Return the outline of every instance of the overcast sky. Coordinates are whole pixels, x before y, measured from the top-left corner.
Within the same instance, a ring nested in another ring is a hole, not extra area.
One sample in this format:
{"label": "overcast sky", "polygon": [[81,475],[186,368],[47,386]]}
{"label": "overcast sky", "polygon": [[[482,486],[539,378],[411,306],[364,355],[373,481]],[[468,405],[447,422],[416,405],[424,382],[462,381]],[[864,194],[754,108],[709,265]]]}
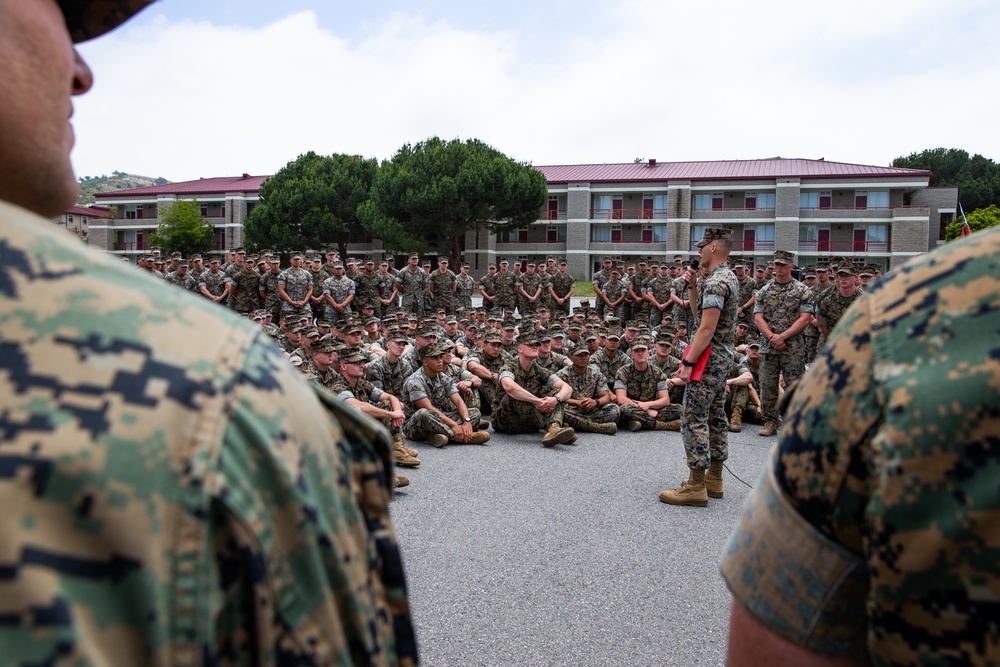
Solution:
{"label": "overcast sky", "polygon": [[272,174],[306,150],[390,158],[400,146],[432,137],[481,139],[516,159],[538,165],[629,162],[636,158],[670,161],[799,157],[887,166],[894,157],[937,146],[962,148],[1000,161],[1000,4],[993,0],[843,0],[831,2],[715,0],[532,0],[484,3],[455,0],[355,2],[303,0],[161,0],[114,33],[79,47],[95,74],[95,88],[75,102],[75,166],[78,176],[106,175],[116,170],[177,181],[215,176]]}

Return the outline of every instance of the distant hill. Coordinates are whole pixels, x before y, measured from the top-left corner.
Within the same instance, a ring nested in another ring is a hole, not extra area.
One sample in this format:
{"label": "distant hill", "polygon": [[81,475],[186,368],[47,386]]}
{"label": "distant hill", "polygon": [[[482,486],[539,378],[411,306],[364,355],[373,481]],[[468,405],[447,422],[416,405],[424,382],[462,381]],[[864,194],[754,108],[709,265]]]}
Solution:
{"label": "distant hill", "polygon": [[87,176],[78,178],[80,185],[80,193],[77,203],[81,206],[88,206],[95,203],[94,193],[167,184],[171,182],[161,177],[153,178],[116,171],[110,176],[105,175],[99,176]]}

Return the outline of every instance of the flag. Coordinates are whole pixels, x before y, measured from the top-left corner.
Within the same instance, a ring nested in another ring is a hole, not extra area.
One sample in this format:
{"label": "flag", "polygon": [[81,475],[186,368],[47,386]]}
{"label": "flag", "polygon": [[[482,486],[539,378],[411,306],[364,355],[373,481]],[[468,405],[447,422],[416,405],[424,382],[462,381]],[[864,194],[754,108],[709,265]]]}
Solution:
{"label": "flag", "polygon": [[960,237],[966,237],[971,235],[971,229],[969,225],[963,208],[959,201],[959,206],[960,210],[963,220],[963,225],[960,233]]}

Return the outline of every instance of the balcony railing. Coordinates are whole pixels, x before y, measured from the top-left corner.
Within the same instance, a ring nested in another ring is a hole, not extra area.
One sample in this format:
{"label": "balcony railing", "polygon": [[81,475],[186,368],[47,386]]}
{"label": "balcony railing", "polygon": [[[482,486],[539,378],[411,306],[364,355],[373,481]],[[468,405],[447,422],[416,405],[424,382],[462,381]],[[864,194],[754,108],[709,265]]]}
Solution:
{"label": "balcony railing", "polygon": [[516,238],[512,238],[508,239],[498,238],[497,243],[500,244],[565,244],[567,239],[551,238],[544,238],[546,239],[532,238],[526,238],[522,239]]}
{"label": "balcony railing", "polygon": [[[741,253],[746,252],[756,252],[769,253],[774,251],[774,240],[734,240],[732,251]],[[700,239],[692,239],[690,247],[690,250],[696,252],[700,250],[697,245]]]}
{"label": "balcony railing", "polygon": [[798,251],[813,254],[869,253],[885,253],[889,251],[888,242],[880,241],[849,240],[800,241],[798,245]]}
{"label": "balcony railing", "polygon": [[591,243],[605,244],[642,244],[665,243],[665,239],[660,239],[658,240],[651,237],[643,237],[643,238],[591,239]]}
{"label": "balcony railing", "polygon": [[621,209],[593,208],[591,211],[591,219],[596,220],[606,220],[615,222],[622,221],[635,221],[640,222],[652,220],[667,220],[667,209]]}
{"label": "balcony railing", "polygon": [[567,220],[567,210],[565,209],[554,210],[548,209],[541,209],[539,215],[538,219],[542,221],[549,220]]}
{"label": "balcony railing", "polygon": [[693,207],[692,210],[697,212],[720,211],[728,212],[729,211],[773,211],[775,210],[773,206],[768,207],[766,206],[757,206],[753,207]]}
{"label": "balcony railing", "polygon": [[126,241],[128,242],[115,241],[113,250],[118,251],[142,251],[147,249],[147,243],[144,241]]}

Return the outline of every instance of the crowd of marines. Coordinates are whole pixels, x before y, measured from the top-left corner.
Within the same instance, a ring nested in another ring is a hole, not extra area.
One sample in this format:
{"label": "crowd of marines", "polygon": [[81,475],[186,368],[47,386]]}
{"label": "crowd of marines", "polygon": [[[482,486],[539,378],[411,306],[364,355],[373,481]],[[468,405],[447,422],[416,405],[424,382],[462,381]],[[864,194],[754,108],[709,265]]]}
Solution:
{"label": "crowd of marines", "polygon": [[[221,256],[161,257],[157,253],[139,258],[139,267],[173,284],[224,305],[259,323],[302,373],[385,426],[392,434],[396,466],[419,467],[418,450],[406,446],[404,438],[442,447],[450,443],[488,443],[490,427],[501,434],[544,431],[543,446],[575,443],[578,431],[614,435],[618,429],[681,431],[686,383],[677,376],[695,322],[684,274],[691,264],[683,255],[661,263],[643,260],[620,269],[610,257],[592,279],[595,297],[570,308],[577,281],[566,270],[566,261],[526,262],[512,270],[507,259],[491,265],[478,282],[470,276],[468,263],[452,273],[447,257],[438,258],[436,271],[414,252],[402,269],[394,269],[392,257],[341,260],[336,254],[291,254],[289,267],[283,268],[277,253],[249,254],[237,247],[224,263]],[[739,286],[734,355],[726,377],[726,427],[738,433],[746,422],[761,424],[760,436],[774,436],[779,426],[778,401],[784,389],[800,377],[846,309],[880,273],[878,266],[858,266],[848,257],[801,268],[795,278],[793,253],[776,251],[771,262],[755,268],[741,257],[728,258]],[[482,297],[482,308],[473,308],[473,294]],[[396,476],[397,487],[410,483],[405,477]]]}

